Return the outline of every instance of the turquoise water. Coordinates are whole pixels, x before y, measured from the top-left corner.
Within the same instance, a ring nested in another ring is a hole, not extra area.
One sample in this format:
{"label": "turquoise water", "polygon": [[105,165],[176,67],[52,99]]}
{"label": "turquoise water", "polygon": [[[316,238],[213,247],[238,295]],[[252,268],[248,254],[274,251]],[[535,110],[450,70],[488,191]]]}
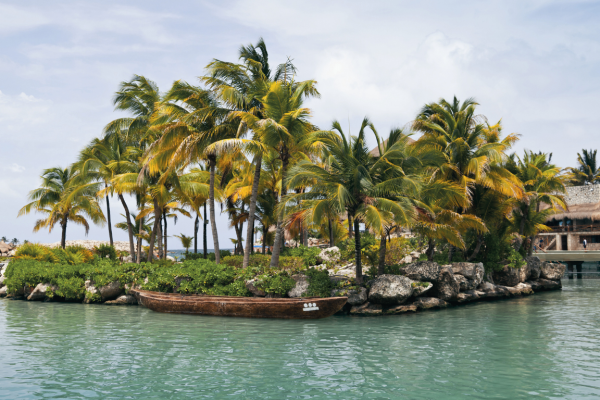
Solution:
{"label": "turquoise water", "polygon": [[566,281],[563,292],[541,293],[531,297],[476,304],[420,314],[374,318],[335,317],[316,321],[279,321],[159,314],[140,307],[121,307],[0,300],[0,399],[83,398],[108,399],[197,399],[201,398],[236,399],[386,399],[391,398],[434,399],[599,398],[600,392],[600,280]]}

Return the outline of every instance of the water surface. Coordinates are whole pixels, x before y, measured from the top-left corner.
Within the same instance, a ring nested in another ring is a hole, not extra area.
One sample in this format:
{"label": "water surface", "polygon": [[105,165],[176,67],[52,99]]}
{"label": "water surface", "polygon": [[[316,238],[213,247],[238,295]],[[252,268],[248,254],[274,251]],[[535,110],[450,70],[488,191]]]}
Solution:
{"label": "water surface", "polygon": [[469,305],[434,312],[375,318],[334,317],[316,321],[285,321],[158,314],[140,307],[123,307],[0,300],[0,399],[66,398],[71,399],[183,399],[214,398],[280,399],[347,398],[383,399],[393,398],[432,399],[599,398],[600,391],[600,280],[564,281],[564,291],[537,294],[530,297]]}

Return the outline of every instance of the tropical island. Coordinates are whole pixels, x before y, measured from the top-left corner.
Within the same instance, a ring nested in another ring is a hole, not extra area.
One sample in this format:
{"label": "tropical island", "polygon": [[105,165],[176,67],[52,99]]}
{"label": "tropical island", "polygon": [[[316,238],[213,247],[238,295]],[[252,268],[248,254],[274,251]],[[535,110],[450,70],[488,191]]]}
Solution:
{"label": "tropical island", "polygon": [[[367,116],[351,133],[335,120],[327,129],[311,123],[312,110],[304,106],[306,99],[320,97],[316,80],[298,80],[296,68],[289,59],[273,68],[269,63],[266,45],[262,39],[256,44],[241,47],[238,62],[210,61],[198,85],[177,81],[164,93],[148,77],[136,76],[120,85],[114,97],[115,108],[131,114],[107,123],[101,135],[74,156],[72,165],[43,170],[41,186],[30,193],[30,200],[18,214],[42,213],[33,230],[61,228],[61,245],[54,248],[34,243],[0,244],[0,249],[11,256],[0,264],[0,296],[33,300],[118,304],[138,304],[136,298],[127,292],[136,288],[158,292],[257,297],[316,297],[349,296],[342,313],[357,315],[396,314],[486,299],[526,295],[539,291],[561,288],[564,264],[541,261],[533,254],[555,244],[544,237],[568,210],[568,187],[596,183],[599,178],[595,151],[582,151],[579,167],[563,170],[551,162],[552,155],[528,150],[519,155],[511,151],[520,135],[503,133],[501,122],[491,123],[477,112],[478,103],[474,99],[428,102],[407,126],[382,134]],[[89,229],[91,224],[107,225],[108,242],[92,247],[67,245],[68,227],[73,223]],[[186,252],[183,260],[168,259],[168,222],[179,215],[196,219],[193,233],[177,236]],[[216,222],[217,204],[222,205],[236,234],[233,251],[221,250]],[[126,231],[129,239],[117,249],[113,240],[113,227]],[[112,199],[118,199],[125,219],[115,224]],[[208,252],[207,224],[212,230],[214,252]],[[126,199],[135,199],[136,209],[132,210]],[[200,224],[202,228],[202,248],[199,253]],[[377,145],[368,147],[369,136]]]}

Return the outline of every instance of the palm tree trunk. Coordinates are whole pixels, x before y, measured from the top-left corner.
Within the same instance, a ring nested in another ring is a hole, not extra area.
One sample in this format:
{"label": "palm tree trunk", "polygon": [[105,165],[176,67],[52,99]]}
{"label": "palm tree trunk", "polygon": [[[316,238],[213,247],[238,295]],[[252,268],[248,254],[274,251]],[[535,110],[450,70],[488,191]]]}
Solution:
{"label": "palm tree trunk", "polygon": [[356,274],[356,281],[360,286],[363,282],[362,272],[361,255],[361,237],[359,229],[359,221],[356,217],[353,222],[354,222],[354,228],[355,250]]}
{"label": "palm tree trunk", "polygon": [[61,222],[62,233],[61,238],[61,246],[64,250],[66,246],[66,234],[68,219],[68,212],[63,218],[63,219]]}
{"label": "palm tree trunk", "polygon": [[166,259],[167,255],[167,224],[166,213],[163,213],[164,231],[164,240],[163,259],[167,260]]}
{"label": "palm tree trunk", "polygon": [[255,253],[254,244],[255,226],[255,224],[253,220],[252,229],[252,237],[251,254],[253,255]]}
{"label": "palm tree trunk", "polygon": [[199,217],[198,212],[196,215],[194,227],[194,253],[197,254],[197,252],[198,236],[197,238],[199,227]]}
{"label": "palm tree trunk", "polygon": [[304,247],[308,247],[308,228],[306,227],[304,227],[303,232],[303,237],[302,244]]}
{"label": "palm tree trunk", "polygon": [[138,246],[137,249],[137,264],[141,264],[142,244],[142,237],[141,237],[143,230],[143,226],[144,218],[140,218],[140,223],[137,241]]}
{"label": "palm tree trunk", "polygon": [[[270,265],[271,268],[277,268],[279,264],[279,259],[280,253],[282,246],[282,241],[284,240],[284,236],[283,217],[282,213],[278,213],[277,222],[276,235],[275,237]],[[287,189],[285,185],[285,181],[288,163],[287,157],[282,160],[281,182],[280,203],[282,198],[287,194]]]}
{"label": "palm tree trunk", "polygon": [[386,245],[386,236],[385,231],[381,236],[380,242],[379,257],[378,271],[378,275],[383,275],[385,272],[385,267]]}
{"label": "palm tree trunk", "polygon": [[[148,262],[152,262],[154,247],[155,242],[157,234],[160,234],[159,230],[161,218],[160,212],[160,208],[156,199],[154,199],[154,225],[150,237],[149,249],[148,254]],[[159,237],[159,244],[160,242],[160,235]]]}
{"label": "palm tree trunk", "polygon": [[128,232],[130,247],[130,253],[133,261],[136,259],[134,240],[133,228],[132,224],[130,220],[130,213],[127,205],[121,193],[118,196],[124,208],[126,216],[126,219],[128,227]]}
{"label": "palm tree trunk", "polygon": [[210,220],[213,238],[214,246],[215,260],[218,265],[220,262],[220,251],[219,244],[218,235],[215,217],[214,189],[215,181],[216,156],[210,156],[209,161],[210,174],[209,195]]}
{"label": "palm tree trunk", "polygon": [[203,258],[207,260],[207,221],[206,223],[207,217],[207,206],[205,201],[204,206],[204,210],[203,231]]}
{"label": "palm tree trunk", "polygon": [[483,236],[482,234],[478,234],[477,237],[477,243],[475,248],[473,252],[470,257],[468,257],[467,261],[470,261],[474,259],[478,254],[480,250],[481,246],[483,242]]}
{"label": "palm tree trunk", "polygon": [[434,239],[430,238],[429,237],[428,243],[428,247],[426,251],[428,261],[433,261],[434,252],[435,248],[435,243]]}
{"label": "palm tree trunk", "polygon": [[334,242],[333,227],[331,218],[328,219],[329,227],[329,247],[333,247],[335,246]]}
{"label": "palm tree trunk", "polygon": [[[109,200],[109,196],[108,193],[106,197],[107,215],[107,220],[108,226],[109,238],[110,246],[114,246],[113,236],[111,218],[110,205]],[[105,188],[107,188],[107,184],[105,182]]]}
{"label": "palm tree trunk", "polygon": [[266,236],[267,229],[265,225],[263,223],[262,236],[262,254],[265,255],[266,253]]}
{"label": "palm tree trunk", "polygon": [[348,236],[351,240],[353,237],[353,228],[352,224],[353,224],[352,220],[353,220],[352,216],[348,213],[348,227],[349,236]]}
{"label": "palm tree trunk", "polygon": [[162,209],[159,210],[158,224],[157,237],[158,257],[159,259],[163,259],[163,238],[162,217]]}

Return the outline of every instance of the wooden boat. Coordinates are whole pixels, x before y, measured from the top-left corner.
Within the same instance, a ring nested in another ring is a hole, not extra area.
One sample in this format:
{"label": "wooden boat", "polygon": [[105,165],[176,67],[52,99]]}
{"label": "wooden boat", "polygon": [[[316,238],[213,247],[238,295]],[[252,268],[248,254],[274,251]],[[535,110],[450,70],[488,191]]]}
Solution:
{"label": "wooden boat", "polygon": [[150,309],[157,312],[239,317],[263,318],[302,319],[317,319],[331,316],[341,309],[347,302],[347,297],[313,298],[270,298],[196,295],[189,295],[174,293],[164,293],[141,290],[130,290],[140,303]]}

